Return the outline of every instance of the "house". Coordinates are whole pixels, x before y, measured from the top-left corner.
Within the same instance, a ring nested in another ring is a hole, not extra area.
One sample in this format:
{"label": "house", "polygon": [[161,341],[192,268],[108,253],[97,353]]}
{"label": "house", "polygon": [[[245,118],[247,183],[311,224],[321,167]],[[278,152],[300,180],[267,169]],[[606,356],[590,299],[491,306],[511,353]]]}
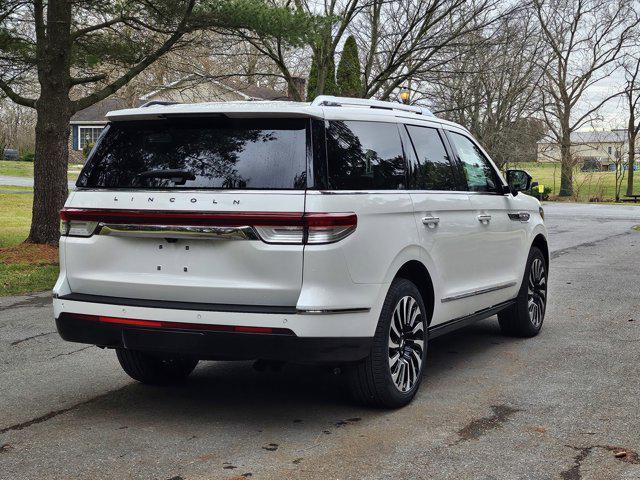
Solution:
{"label": "house", "polygon": [[[69,142],[69,163],[84,163],[83,149],[95,143],[107,122],[105,115],[110,111],[119,109],[135,107],[151,101],[165,101],[185,103],[226,101],[290,100],[292,96],[291,92],[280,92],[264,86],[244,84],[234,79],[208,79],[195,75],[191,75],[151,92],[134,101],[116,97],[110,97],[76,113],[70,121],[71,131]],[[306,80],[295,78],[296,87],[300,92],[304,92]]]}
{"label": "house", "polygon": [[[628,143],[626,130],[613,130],[609,131],[576,131],[571,134],[571,152],[576,164],[580,165],[585,169],[590,169],[602,171],[615,170],[615,165],[620,162],[625,163],[628,150]],[[555,140],[545,139],[537,143],[537,162],[559,162],[561,158],[560,151],[560,146]]]}

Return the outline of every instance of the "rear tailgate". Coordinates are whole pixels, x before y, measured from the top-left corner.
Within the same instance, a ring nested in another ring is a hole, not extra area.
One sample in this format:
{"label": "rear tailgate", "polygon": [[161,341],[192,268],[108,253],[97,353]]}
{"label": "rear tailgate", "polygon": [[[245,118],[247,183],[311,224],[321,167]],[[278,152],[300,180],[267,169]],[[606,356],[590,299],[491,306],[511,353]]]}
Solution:
{"label": "rear tailgate", "polygon": [[[136,219],[125,223],[120,219],[114,224],[112,218],[104,217],[104,225],[119,225],[120,229],[103,227],[91,237],[67,237],[65,241],[67,278],[72,292],[87,294],[142,299],[229,304],[295,306],[300,291],[302,279],[302,245],[270,244],[252,238],[198,237],[180,236],[170,232],[159,232],[153,237],[144,236],[151,230],[147,224],[140,231],[124,232],[123,225],[137,225]],[[137,211],[140,215],[168,212],[189,208],[189,212],[224,212],[224,219],[233,218],[235,213],[242,213],[241,218],[251,213],[261,213],[267,205],[270,212],[303,213],[305,192],[285,194],[253,193],[193,193],[179,198],[167,192],[146,193],[130,192],[124,195],[111,192],[76,192],[68,203],[67,208],[92,209],[126,201],[127,207],[122,212]],[[185,218],[182,224],[186,226],[198,223]],[[160,218],[153,226],[163,223]]]}
{"label": "rear tailgate", "polygon": [[304,214],[308,119],[288,120],[230,121],[198,120],[193,126],[184,121],[116,124],[100,140],[79,179],[79,190],[71,195],[65,207],[67,216],[83,229],[83,217],[94,230],[86,236],[72,234],[63,238],[67,279],[72,293],[124,298],[239,305],[295,306],[302,287],[303,242],[292,243],[285,232],[269,244],[270,225],[295,224]]}

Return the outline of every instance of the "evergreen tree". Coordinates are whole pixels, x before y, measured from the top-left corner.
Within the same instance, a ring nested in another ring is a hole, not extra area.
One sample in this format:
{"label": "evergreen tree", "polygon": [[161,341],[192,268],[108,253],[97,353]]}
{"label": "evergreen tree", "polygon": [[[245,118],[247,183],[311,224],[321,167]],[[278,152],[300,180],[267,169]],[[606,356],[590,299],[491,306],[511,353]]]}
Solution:
{"label": "evergreen tree", "polygon": [[318,71],[316,59],[314,54],[312,61],[307,84],[307,95],[306,97],[307,101],[312,101],[318,95],[317,90],[318,78]]}
{"label": "evergreen tree", "polygon": [[330,58],[327,70],[327,76],[325,80],[325,85],[323,93],[325,95],[338,95],[338,88],[336,82],[336,74],[335,63],[333,59],[334,58]]}
{"label": "evergreen tree", "polygon": [[345,42],[342,54],[337,71],[337,88],[339,95],[349,97],[361,97],[363,88],[358,51],[355,38],[351,34]]}
{"label": "evergreen tree", "polygon": [[316,57],[314,54],[312,61],[307,84],[307,101],[312,101],[319,95],[338,95],[338,90],[335,78],[335,64],[332,58],[330,59],[326,70],[327,72],[323,88],[319,88],[318,81],[319,71]]}

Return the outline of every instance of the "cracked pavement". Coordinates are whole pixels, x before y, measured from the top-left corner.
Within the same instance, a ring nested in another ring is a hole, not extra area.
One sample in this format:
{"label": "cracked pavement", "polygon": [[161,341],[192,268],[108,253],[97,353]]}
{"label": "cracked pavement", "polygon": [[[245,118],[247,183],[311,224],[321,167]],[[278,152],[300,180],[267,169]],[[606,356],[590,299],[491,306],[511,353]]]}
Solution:
{"label": "cracked pavement", "polygon": [[542,333],[532,340],[501,337],[495,317],[431,342],[425,380],[413,404],[398,411],[371,410],[352,405],[344,392],[341,377],[317,367],[287,365],[281,372],[256,372],[248,362],[202,362],[185,385],[174,387],[150,387],[137,384],[122,373],[112,352],[62,341],[55,333],[48,293],[0,299],[0,479],[85,478],[206,479],[390,479],[640,479],[640,384],[640,233],[630,229],[640,223],[640,206],[550,204],[545,206],[552,253],[549,308]]}

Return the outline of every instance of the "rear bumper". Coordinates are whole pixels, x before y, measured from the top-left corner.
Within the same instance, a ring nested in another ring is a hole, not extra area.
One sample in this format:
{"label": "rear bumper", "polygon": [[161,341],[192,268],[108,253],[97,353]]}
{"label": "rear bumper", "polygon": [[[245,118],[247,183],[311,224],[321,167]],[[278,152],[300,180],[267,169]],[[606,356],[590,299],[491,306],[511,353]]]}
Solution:
{"label": "rear bumper", "polygon": [[[171,352],[192,355],[202,359],[267,359],[306,362],[346,362],[360,360],[368,355],[377,320],[374,312],[354,312],[307,314],[292,312],[265,313],[252,311],[225,311],[178,308],[168,308],[123,304],[89,302],[62,297],[53,299],[54,315],[59,333],[65,340],[108,347],[118,347],[149,351]],[[68,314],[76,314],[134,320],[139,325],[114,324],[71,318]],[[286,330],[290,335],[253,333],[230,331],[215,331],[214,326],[231,327],[251,327],[255,330],[263,329]],[[161,322],[163,328],[147,327]]]}
{"label": "rear bumper", "polygon": [[295,335],[225,332],[175,328],[150,328],[97,322],[75,318],[63,313],[56,320],[57,330],[64,340],[113,348],[124,348],[142,351],[184,354],[201,359],[222,360],[247,360],[262,359],[318,363],[336,363],[357,361],[367,356],[371,347],[372,338],[362,337],[346,337],[342,338],[322,337],[299,337]]}

